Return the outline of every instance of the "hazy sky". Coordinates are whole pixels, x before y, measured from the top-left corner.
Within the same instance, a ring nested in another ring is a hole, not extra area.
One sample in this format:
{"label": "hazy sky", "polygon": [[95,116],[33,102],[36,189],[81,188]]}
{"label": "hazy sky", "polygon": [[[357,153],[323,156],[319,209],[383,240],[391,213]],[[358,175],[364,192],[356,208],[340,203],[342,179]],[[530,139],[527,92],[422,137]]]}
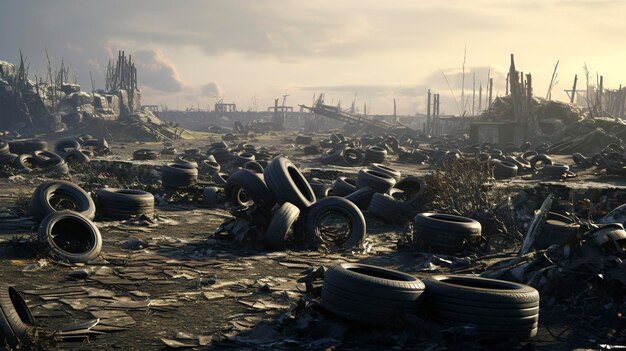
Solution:
{"label": "hazy sky", "polygon": [[260,110],[272,105],[274,98],[289,94],[287,104],[310,104],[314,93],[325,92],[327,102],[342,100],[342,107],[348,107],[356,95],[357,106],[361,109],[365,101],[373,113],[392,113],[394,96],[401,114],[424,112],[427,88],[442,94],[442,113],[459,113],[442,73],[446,74],[460,104],[463,51],[467,48],[465,95],[472,95],[472,73],[476,73],[476,86],[485,83],[490,66],[494,79],[494,93],[504,94],[504,81],[511,53],[515,54],[518,69],[533,74],[535,93],[545,96],[554,65],[560,59],[558,83],[552,96],[564,98],[563,90],[571,87],[575,73],[584,81],[583,64],[587,64],[594,80],[597,72],[605,76],[605,86],[616,88],[626,81],[626,71],[621,67],[626,60],[626,1],[618,0],[474,0],[470,1],[374,0],[266,0],[142,1],[116,0],[98,1],[2,0],[0,7],[0,60],[17,62],[20,48],[30,63],[31,77],[46,70],[44,49],[48,49],[54,65],[64,59],[85,89],[90,91],[89,72],[93,74],[97,87],[104,87],[104,67],[119,49],[132,54],[138,65],[139,84],[146,104],[165,104],[172,108],[213,105],[218,95],[236,103],[240,109],[248,109],[255,101]]}

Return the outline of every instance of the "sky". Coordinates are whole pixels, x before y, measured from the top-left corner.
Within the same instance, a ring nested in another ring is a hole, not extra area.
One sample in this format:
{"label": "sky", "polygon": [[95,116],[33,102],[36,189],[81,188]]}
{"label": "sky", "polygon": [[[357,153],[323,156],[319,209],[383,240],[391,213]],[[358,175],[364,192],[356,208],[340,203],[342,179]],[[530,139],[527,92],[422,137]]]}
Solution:
{"label": "sky", "polygon": [[[604,87],[617,88],[626,81],[626,71],[621,67],[626,60],[626,0],[449,0],[445,1],[399,0],[314,0],[178,0],[106,0],[3,0],[0,9],[0,60],[18,62],[20,49],[30,65],[29,75],[44,76],[47,69],[45,50],[49,53],[53,66],[71,64],[71,74],[87,91],[91,91],[90,72],[98,88],[103,88],[106,63],[122,49],[137,62],[139,87],[143,92],[143,103],[165,106],[171,109],[208,108],[220,98],[237,104],[238,109],[266,110],[276,99],[288,94],[286,105],[311,104],[314,95],[325,94],[325,102],[348,108],[354,100],[360,112],[367,103],[368,113],[391,114],[395,98],[398,114],[425,113],[427,89],[441,95],[441,114],[458,114],[472,109],[473,85],[486,87],[488,74],[494,79],[493,95],[505,95],[505,80],[511,54],[515,55],[517,70],[532,74],[535,94],[545,98],[555,64],[559,61],[557,83],[553,90],[553,98],[565,100],[564,89],[571,89],[575,73],[579,75],[579,87],[585,83],[584,65],[588,67],[591,82],[595,82],[597,74],[604,75]],[[462,83],[465,60],[465,89]]]}

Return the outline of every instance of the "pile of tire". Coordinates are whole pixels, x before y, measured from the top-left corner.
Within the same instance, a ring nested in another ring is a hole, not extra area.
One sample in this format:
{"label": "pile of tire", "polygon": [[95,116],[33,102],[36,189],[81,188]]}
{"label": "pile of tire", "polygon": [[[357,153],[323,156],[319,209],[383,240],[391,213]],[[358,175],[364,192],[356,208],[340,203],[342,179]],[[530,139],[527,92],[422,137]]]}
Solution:
{"label": "pile of tire", "polygon": [[48,181],[39,185],[33,193],[29,207],[29,211],[35,221],[39,222],[38,239],[44,250],[53,258],[73,263],[78,262],[84,263],[95,260],[100,254],[102,243],[101,233],[92,221],[95,216],[96,208],[92,199],[83,189],[72,183],[63,181]]}
{"label": "pile of tire", "polygon": [[[243,168],[230,174],[224,185],[224,196],[227,202],[237,207],[254,207],[269,217],[269,221],[254,223],[265,233],[263,239],[269,249],[284,249],[288,241],[298,241],[331,246],[338,249],[342,249],[358,245],[363,239],[366,233],[365,220],[359,208],[348,200],[335,196],[318,199],[311,186],[299,169],[285,157],[276,157],[263,169],[262,173]],[[328,238],[321,224],[329,215],[338,216],[345,220],[348,228],[344,235]],[[209,187],[205,189],[205,202],[215,205],[219,195],[218,187]]]}
{"label": "pile of tire", "polygon": [[464,337],[479,340],[508,340],[525,341],[536,336],[539,316],[539,293],[534,288],[513,282],[469,276],[453,275],[438,275],[421,279],[399,271],[368,265],[352,263],[343,263],[330,267],[324,274],[321,301],[322,308],[335,315],[351,321],[369,325],[386,325],[400,321],[408,315],[418,315],[439,325],[444,329],[454,327],[465,333]]}
{"label": "pile of tire", "polygon": [[421,213],[415,216],[413,224],[413,241],[418,248],[430,252],[436,253],[453,254],[470,251],[476,247],[480,241],[482,228],[479,222],[470,218],[448,214],[432,213]]}

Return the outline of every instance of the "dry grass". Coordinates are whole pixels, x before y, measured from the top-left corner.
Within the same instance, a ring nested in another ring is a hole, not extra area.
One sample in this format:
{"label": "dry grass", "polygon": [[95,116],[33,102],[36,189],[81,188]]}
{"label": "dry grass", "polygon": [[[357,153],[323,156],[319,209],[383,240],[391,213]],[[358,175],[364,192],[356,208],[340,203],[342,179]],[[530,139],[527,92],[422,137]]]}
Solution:
{"label": "dry grass", "polygon": [[480,222],[483,228],[483,235],[489,244],[498,247],[504,246],[509,247],[520,244],[521,236],[515,225],[510,197],[511,191],[505,187],[495,187],[495,182],[493,178],[491,169],[488,164],[469,159],[462,159],[442,164],[431,174],[426,177],[427,189],[424,196],[423,210],[454,214],[472,218]]}

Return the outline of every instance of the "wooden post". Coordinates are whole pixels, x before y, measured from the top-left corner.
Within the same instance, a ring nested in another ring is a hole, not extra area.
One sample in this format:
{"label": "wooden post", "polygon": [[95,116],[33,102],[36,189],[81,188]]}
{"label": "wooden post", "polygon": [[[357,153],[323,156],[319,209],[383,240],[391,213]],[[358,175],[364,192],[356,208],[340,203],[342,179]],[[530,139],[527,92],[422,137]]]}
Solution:
{"label": "wooden post", "polygon": [[428,133],[430,133],[431,121],[431,92],[429,88],[427,95],[427,117],[426,128],[425,132]]}
{"label": "wooden post", "polygon": [[473,75],[473,81],[472,98],[472,116],[474,116],[476,115],[475,106],[476,90],[475,81],[475,72]]}
{"label": "wooden post", "polygon": [[396,99],[393,99],[393,110],[394,118],[394,122],[398,122],[396,106]]}
{"label": "wooden post", "polygon": [[576,74],[575,76],[573,86],[570,98],[570,102],[572,105],[575,101],[576,91],[577,84],[577,81],[578,79]]}
{"label": "wooden post", "polygon": [[482,83],[480,83],[479,88],[478,109],[479,113],[482,113]]}
{"label": "wooden post", "polygon": [[493,78],[490,78],[489,83],[489,109],[491,109],[492,102],[493,102],[492,98],[493,88]]}
{"label": "wooden post", "polygon": [[600,76],[599,93],[598,103],[599,105],[599,113],[602,115],[604,115],[603,104],[603,76]]}

